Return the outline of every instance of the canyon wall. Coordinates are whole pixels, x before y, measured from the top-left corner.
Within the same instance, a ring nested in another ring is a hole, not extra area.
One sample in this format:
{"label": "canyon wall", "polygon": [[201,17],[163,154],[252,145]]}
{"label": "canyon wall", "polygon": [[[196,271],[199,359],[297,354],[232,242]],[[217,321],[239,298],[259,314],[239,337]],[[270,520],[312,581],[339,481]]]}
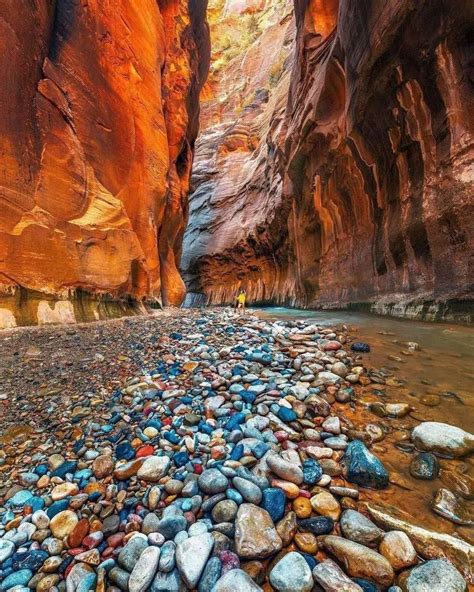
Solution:
{"label": "canyon wall", "polygon": [[[180,304],[186,290],[177,269],[187,214],[187,194],[199,113],[199,93],[207,74],[210,47],[206,16],[207,0],[113,0],[4,0],[0,5],[1,65],[3,80],[0,90],[0,287],[3,324],[40,321],[40,317],[62,320],[92,312],[83,303],[100,295],[106,300],[156,301],[165,304]],[[93,307],[93,316],[100,316],[107,308]]]}
{"label": "canyon wall", "polygon": [[[231,302],[240,286],[246,289],[251,302],[283,303],[307,307],[364,305],[378,311],[429,318],[455,318],[454,309],[468,310],[473,291],[474,67],[474,6],[467,0],[294,0],[294,13],[281,11],[278,20],[268,19],[269,6],[276,2],[254,3],[252,28],[258,33],[241,56],[232,56],[222,67],[219,80],[203,96],[203,130],[197,148],[190,203],[191,221],[185,236],[182,266],[190,292],[216,303]],[[213,34],[218,37],[226,18]]]}

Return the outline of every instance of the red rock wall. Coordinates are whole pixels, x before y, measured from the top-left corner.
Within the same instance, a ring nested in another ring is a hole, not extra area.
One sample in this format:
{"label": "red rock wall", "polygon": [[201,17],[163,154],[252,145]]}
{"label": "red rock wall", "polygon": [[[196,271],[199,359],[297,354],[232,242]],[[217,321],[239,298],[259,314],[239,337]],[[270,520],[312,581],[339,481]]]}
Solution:
{"label": "red rock wall", "polygon": [[207,74],[209,59],[208,29],[205,18],[207,0],[163,0],[4,0],[0,6],[1,68],[3,79],[0,91],[0,288],[2,292],[23,288],[61,296],[77,291],[179,304],[186,290],[177,269],[187,212],[187,195],[194,142],[198,127],[199,92]]}
{"label": "red rock wall", "polygon": [[[249,116],[247,110],[231,129],[205,130],[198,148],[195,181],[197,188],[191,199],[191,223],[186,236],[186,276],[192,291],[205,292],[212,302],[229,302],[240,285],[246,288],[251,300],[283,302],[305,306],[335,306],[364,302],[375,303],[377,310],[384,311],[389,303],[457,300],[472,298],[473,208],[474,57],[473,52],[474,10],[468,0],[370,0],[295,0],[296,37],[293,58],[267,102]],[[236,160],[241,174],[233,172],[228,182],[223,178],[229,171],[219,165],[203,176],[201,162],[210,152],[206,136],[219,145],[219,157],[230,164],[223,154],[236,129],[257,129],[254,140]],[[281,100],[286,79],[290,79],[288,95]]]}

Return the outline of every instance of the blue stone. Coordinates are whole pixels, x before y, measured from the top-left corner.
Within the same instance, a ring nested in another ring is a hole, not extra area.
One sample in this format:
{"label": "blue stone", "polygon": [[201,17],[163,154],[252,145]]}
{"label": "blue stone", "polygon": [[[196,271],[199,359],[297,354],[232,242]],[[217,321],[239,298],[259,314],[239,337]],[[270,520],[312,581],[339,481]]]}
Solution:
{"label": "blue stone", "polygon": [[200,422],[198,426],[200,431],[208,435],[212,435],[214,431],[214,429],[211,425],[206,422],[202,421],[204,422]]}
{"label": "blue stone", "polygon": [[179,443],[181,439],[176,432],[170,430],[164,433],[164,437],[165,439],[173,444],[177,444]]}
{"label": "blue stone", "polygon": [[296,414],[293,410],[286,407],[280,406],[277,413],[278,416],[282,421],[287,422],[295,421],[297,419],[297,415]]}
{"label": "blue stone", "polygon": [[221,560],[217,557],[212,557],[207,563],[199,581],[197,588],[198,592],[208,592],[213,589],[220,577],[222,572],[222,565]]}
{"label": "blue stone", "polygon": [[318,516],[297,521],[301,530],[307,531],[317,535],[329,534],[332,530],[334,525],[334,521],[328,517]]}
{"label": "blue stone", "polygon": [[90,469],[81,469],[75,473],[73,477],[73,481],[77,481],[88,480],[92,475],[92,470]]}
{"label": "blue stone", "polygon": [[33,577],[33,572],[28,569],[21,569],[23,570],[16,571],[3,579],[0,585],[0,590],[4,591],[17,586],[26,586],[31,578]]}
{"label": "blue stone", "polygon": [[267,488],[263,490],[262,500],[260,505],[269,513],[274,523],[280,520],[284,516],[286,500],[286,496],[282,490],[278,488]]}
{"label": "blue stone", "polygon": [[146,422],[146,427],[153,427],[158,430],[160,430],[162,426],[162,422],[158,419],[156,418],[152,418]]}
{"label": "blue stone", "polygon": [[88,592],[95,589],[96,581],[97,577],[94,573],[90,573],[82,578],[75,590],[75,592]]}
{"label": "blue stone", "polygon": [[389,482],[389,474],[379,459],[372,453],[368,450],[363,442],[359,440],[354,440],[347,446],[343,460],[347,469],[347,477],[350,482],[355,483],[363,487],[367,487],[375,489],[382,489],[387,487]]}
{"label": "blue stone", "polygon": [[246,416],[246,414],[239,412],[240,413],[235,413],[227,422],[225,426],[225,429],[229,431],[233,431],[235,429],[240,426],[240,424],[244,423]]}
{"label": "blue stone", "polygon": [[241,390],[238,394],[240,395],[245,402],[249,404],[253,404],[256,398],[256,394],[250,391],[245,390]]}
{"label": "blue stone", "polygon": [[191,510],[193,507],[193,503],[191,499],[187,498],[185,499],[183,499],[181,503],[181,509],[184,511],[182,512],[187,512]]}
{"label": "blue stone", "polygon": [[[101,426],[101,431],[105,433],[109,433],[112,432],[113,428],[113,425],[107,424]],[[78,590],[79,588],[75,589]]]}
{"label": "blue stone", "polygon": [[51,519],[56,515],[63,511],[68,509],[70,497],[67,497],[67,498],[53,502],[46,510],[47,515]]}
{"label": "blue stone", "polygon": [[74,473],[76,469],[77,465],[77,461],[65,461],[57,468],[51,472],[50,477],[57,477],[64,478],[69,473]]}
{"label": "blue stone", "polygon": [[244,446],[241,444],[239,444],[235,446],[230,455],[230,459],[236,461],[240,460],[244,453]]}
{"label": "blue stone", "polygon": [[180,467],[184,466],[189,462],[190,458],[187,452],[183,451],[182,451],[178,453],[177,453],[173,456],[173,460],[176,466]]}
{"label": "blue stone", "polygon": [[226,497],[234,501],[239,505],[243,503],[243,498],[241,494],[237,490],[233,488],[230,488],[226,490]]}
{"label": "blue stone", "polygon": [[312,556],[311,555],[300,551],[300,553],[303,557],[309,566],[312,572],[313,568],[320,562],[317,560]]}
{"label": "blue stone", "polygon": [[321,478],[323,474],[323,470],[321,466],[318,462],[313,459],[308,459],[303,462],[303,479],[305,484],[313,485],[317,483]]}
{"label": "blue stone", "polygon": [[33,496],[32,492],[25,490],[20,490],[12,497],[8,500],[7,504],[16,507],[21,507],[28,504]]}
{"label": "blue stone", "polygon": [[29,500],[27,505],[31,507],[33,511],[34,512],[41,509],[45,506],[45,502],[43,498],[38,496],[34,496]]}
{"label": "blue stone", "polygon": [[233,376],[241,376],[247,373],[246,369],[243,366],[237,365],[231,370]]}
{"label": "blue stone", "polygon": [[48,471],[49,470],[47,465],[45,464],[40,464],[34,470],[37,475],[42,476],[46,475]]}
{"label": "blue stone", "polygon": [[34,550],[21,553],[15,553],[12,557],[12,565],[15,570],[19,570],[26,569],[34,571],[38,571],[43,564],[45,560],[50,556],[46,551],[38,550]]}
{"label": "blue stone", "polygon": [[253,446],[252,451],[253,455],[258,459],[262,458],[270,448],[268,445],[263,442],[258,442]]}
{"label": "blue stone", "polygon": [[117,459],[122,460],[132,460],[135,456],[135,451],[129,442],[122,442],[116,447],[115,452]]}
{"label": "blue stone", "polygon": [[179,531],[180,532],[186,530],[187,524],[186,517],[179,515],[172,515],[170,516],[166,516],[161,519],[158,527],[158,531],[167,539],[173,539]]}
{"label": "blue stone", "polygon": [[102,568],[108,572],[109,571],[117,564],[113,558],[108,558],[101,562],[97,567],[97,569],[98,569]]}
{"label": "blue stone", "polygon": [[370,348],[369,344],[362,342],[354,342],[351,346],[351,350],[355,352],[367,353],[370,352]]}
{"label": "blue stone", "polygon": [[182,334],[177,332],[172,332],[174,333],[170,333],[169,337],[172,339],[180,341],[178,340],[180,340],[184,337],[183,336]]}

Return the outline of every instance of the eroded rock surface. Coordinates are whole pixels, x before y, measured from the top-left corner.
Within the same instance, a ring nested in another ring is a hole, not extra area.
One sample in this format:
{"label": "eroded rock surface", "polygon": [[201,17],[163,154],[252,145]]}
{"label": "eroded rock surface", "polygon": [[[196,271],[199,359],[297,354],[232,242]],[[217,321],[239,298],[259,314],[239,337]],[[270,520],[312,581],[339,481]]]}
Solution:
{"label": "eroded rock surface", "polygon": [[[0,90],[0,291],[25,289],[63,296],[76,291],[107,295],[115,299],[130,297],[179,304],[186,290],[176,268],[187,214],[187,192],[198,119],[198,94],[206,76],[209,59],[208,29],[205,19],[207,0],[147,0],[131,2],[21,0],[2,3],[0,10],[0,32],[5,48],[0,58],[4,80]],[[15,312],[3,312],[10,326]]]}
{"label": "eroded rock surface", "polygon": [[[238,287],[245,287],[251,301],[297,304],[301,306],[329,306],[368,302],[378,311],[429,318],[452,313],[436,304],[415,306],[415,302],[446,302],[469,297],[469,253],[472,249],[472,181],[473,112],[472,48],[469,35],[473,14],[465,0],[410,3],[406,0],[367,3],[348,0],[298,0],[291,2],[260,2],[239,39],[253,31],[255,38],[239,56],[222,49],[219,80],[203,98],[204,132],[199,141],[190,203],[191,221],[185,238],[183,268],[192,293],[204,293],[210,302],[230,302]],[[227,3],[223,17],[211,34],[219,38],[233,29],[231,7]],[[279,4],[278,19],[271,13],[274,5]]]}

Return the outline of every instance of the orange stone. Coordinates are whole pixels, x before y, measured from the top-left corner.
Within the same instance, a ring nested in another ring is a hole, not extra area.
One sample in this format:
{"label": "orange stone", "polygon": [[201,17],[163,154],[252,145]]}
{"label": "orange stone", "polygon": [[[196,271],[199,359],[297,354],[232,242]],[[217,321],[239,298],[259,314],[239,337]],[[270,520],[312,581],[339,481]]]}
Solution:
{"label": "orange stone", "polygon": [[89,523],[86,518],[82,518],[75,526],[72,532],[68,536],[68,540],[67,540],[69,547],[74,548],[80,546],[83,540],[89,532]]}

